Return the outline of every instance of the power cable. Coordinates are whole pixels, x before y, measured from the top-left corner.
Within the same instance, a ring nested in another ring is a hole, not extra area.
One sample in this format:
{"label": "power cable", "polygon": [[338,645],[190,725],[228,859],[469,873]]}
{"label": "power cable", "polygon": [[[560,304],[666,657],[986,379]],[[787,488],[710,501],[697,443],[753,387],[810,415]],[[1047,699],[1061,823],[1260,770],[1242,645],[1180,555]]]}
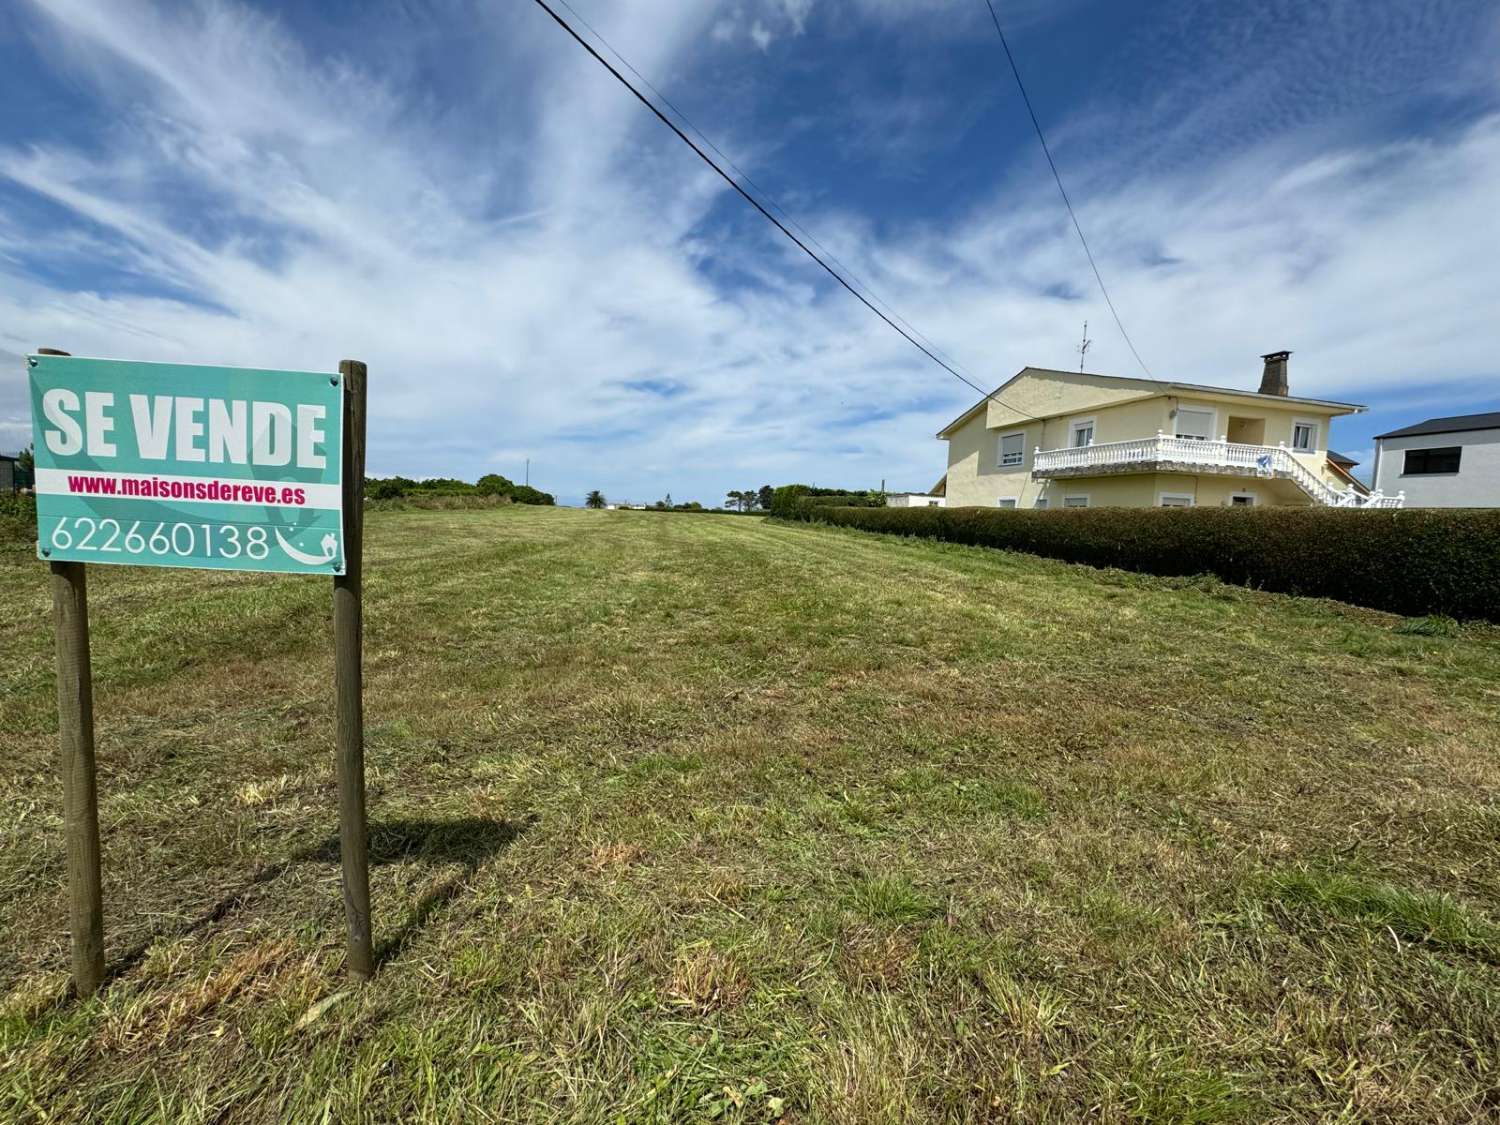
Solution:
{"label": "power cable", "polygon": [[[626,88],[705,163],[765,218],[861,303],[933,362],[988,400],[999,402],[994,391],[988,391],[961,373],[880,309],[813,250],[699,147],[688,135],[605,58],[544,0],[534,1],[576,42]],[[1013,407],[1008,407],[1029,420],[1042,420]]]}
{"label": "power cable", "polygon": [[985,1],[1024,103],[1070,218],[1084,250],[1101,292],[1120,332],[1136,361],[1149,378],[1157,381],[1135,347],[1111,298],[1077,217],[1049,147],[1005,35],[992,0]]}
{"label": "power cable", "polygon": [[834,265],[863,289],[871,299],[936,353],[967,375],[973,376],[963,365],[905,318],[866,281],[838,258],[825,246],[762,186],[758,183],[693,122],[684,111],[673,102],[629,61],[611,42],[566,0],[558,0],[609,52],[667,107],[712,151],[732,169],[743,183],[747,184],[775,211],[809,243],[820,251]]}

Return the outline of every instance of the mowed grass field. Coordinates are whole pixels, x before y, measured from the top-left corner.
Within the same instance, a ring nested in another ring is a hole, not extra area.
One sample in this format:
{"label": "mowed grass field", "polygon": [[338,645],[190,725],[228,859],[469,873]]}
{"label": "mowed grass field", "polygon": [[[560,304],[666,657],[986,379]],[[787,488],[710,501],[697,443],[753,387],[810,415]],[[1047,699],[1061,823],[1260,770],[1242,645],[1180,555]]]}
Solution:
{"label": "mowed grass field", "polygon": [[0,553],[0,718],[5,752],[0,804],[0,1121],[189,1121],[1464,1121],[1500,1118],[1500,631],[1429,623],[1193,581],[1160,580],[993,552],[744,518],[504,508],[497,511],[372,514],[368,527],[366,703],[376,936],[384,966],[364,988],[344,977],[332,757],[330,588],[326,580],[100,568],[90,572],[110,984],[92,1000],[68,1000],[66,912],[48,585],[29,545],[12,536]]}

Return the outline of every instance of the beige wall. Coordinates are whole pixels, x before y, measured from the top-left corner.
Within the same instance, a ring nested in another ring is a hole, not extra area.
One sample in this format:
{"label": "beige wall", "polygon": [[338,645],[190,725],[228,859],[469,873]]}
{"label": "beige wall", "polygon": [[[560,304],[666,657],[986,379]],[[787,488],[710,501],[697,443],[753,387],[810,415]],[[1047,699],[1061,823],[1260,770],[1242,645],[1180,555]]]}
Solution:
{"label": "beige wall", "polygon": [[1142,473],[1068,478],[1051,481],[1040,494],[1047,499],[1049,508],[1064,508],[1064,498],[1071,496],[1087,496],[1091,507],[1147,507],[1160,505],[1163,494],[1192,497],[1195,506],[1228,506],[1233,495],[1244,494],[1252,495],[1259,506],[1307,506],[1312,502],[1289,480],[1231,477],[1203,474]]}
{"label": "beige wall", "polygon": [[1008,427],[1024,419],[1025,415],[1043,418],[1141,398],[1152,393],[1152,384],[1110,378],[1106,379],[1079,373],[1049,371],[1027,368],[1003,387],[1003,394],[989,401],[987,408],[987,424],[992,427]]}
{"label": "beige wall", "polygon": [[991,430],[986,426],[986,415],[981,412],[950,434],[946,495],[948,507],[973,506],[994,507],[1001,496],[1034,497],[1041,482],[1031,482],[1030,475],[1033,449],[1041,438],[1041,423],[1032,423],[1026,428],[1025,453],[1022,466],[1002,469],[997,466],[999,437],[1000,432],[1012,432],[1010,428]]}
{"label": "beige wall", "polygon": [[1228,506],[1232,496],[1246,494],[1253,496],[1258,506],[1311,506],[1311,500],[1290,480],[1234,477],[1206,474],[1155,474],[1151,505],[1158,505],[1163,493],[1193,496],[1195,506]]}

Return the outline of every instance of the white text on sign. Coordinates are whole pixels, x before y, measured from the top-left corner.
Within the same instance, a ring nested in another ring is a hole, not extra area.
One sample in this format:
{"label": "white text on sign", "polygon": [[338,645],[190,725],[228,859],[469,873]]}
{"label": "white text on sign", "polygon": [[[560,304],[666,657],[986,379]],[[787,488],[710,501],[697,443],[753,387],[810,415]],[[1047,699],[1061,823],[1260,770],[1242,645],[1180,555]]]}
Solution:
{"label": "white text on sign", "polygon": [[[324,469],[327,459],[317,448],[325,442],[326,407],[302,402],[293,409],[284,403],[183,396],[129,394],[129,418],[135,437],[136,453],[142,460],[220,463],[278,467],[295,463],[298,468]],[[117,454],[115,393],[89,390],[81,395],[69,388],[55,387],[43,393],[44,440],[49,451],[63,457],[84,452],[93,457],[111,457]]]}

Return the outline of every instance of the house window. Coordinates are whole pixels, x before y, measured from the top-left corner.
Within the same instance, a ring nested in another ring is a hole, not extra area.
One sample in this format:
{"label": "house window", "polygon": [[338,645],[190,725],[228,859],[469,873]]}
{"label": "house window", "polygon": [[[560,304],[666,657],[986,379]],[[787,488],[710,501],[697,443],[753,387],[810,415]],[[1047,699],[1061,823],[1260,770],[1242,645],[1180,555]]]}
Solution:
{"label": "house window", "polygon": [[997,500],[997,507],[1004,509],[1013,509],[1017,507],[1017,500],[1014,498],[1001,498]]}
{"label": "house window", "polygon": [[1045,510],[1048,506],[1048,500],[1044,497],[1039,497],[1034,502],[1034,508],[1038,510]]}
{"label": "house window", "polygon": [[1080,496],[1068,496],[1064,497],[1063,504],[1063,508],[1085,508],[1089,507],[1089,497],[1085,495]]}
{"label": "house window", "polygon": [[931,499],[926,502],[926,506],[941,506],[939,501],[935,499]]}
{"label": "house window", "polygon": [[1175,432],[1177,437],[1199,440],[1212,440],[1215,420],[1215,411],[1193,408],[1178,408]]}
{"label": "house window", "polygon": [[1187,508],[1194,506],[1194,499],[1192,495],[1186,494],[1173,494],[1163,493],[1160,497],[1160,507]]}
{"label": "house window", "polygon": [[1084,447],[1092,445],[1094,441],[1094,419],[1091,418],[1072,422],[1070,426],[1070,446],[1074,448]]}
{"label": "house window", "polygon": [[1436,447],[1438,448],[1412,449],[1405,451],[1404,467],[1403,471],[1404,475],[1453,474],[1459,473],[1461,453],[1461,447]]}
{"label": "house window", "polygon": [[999,444],[999,463],[1001,467],[1022,465],[1024,461],[1025,432],[1000,435]]}
{"label": "house window", "polygon": [[1253,507],[1256,503],[1256,498],[1254,494],[1243,493],[1231,495],[1229,502],[1230,506],[1237,507]]}
{"label": "house window", "polygon": [[1295,452],[1313,452],[1317,447],[1317,436],[1318,428],[1317,423],[1306,421],[1297,421],[1293,423],[1292,436],[1292,447]]}

